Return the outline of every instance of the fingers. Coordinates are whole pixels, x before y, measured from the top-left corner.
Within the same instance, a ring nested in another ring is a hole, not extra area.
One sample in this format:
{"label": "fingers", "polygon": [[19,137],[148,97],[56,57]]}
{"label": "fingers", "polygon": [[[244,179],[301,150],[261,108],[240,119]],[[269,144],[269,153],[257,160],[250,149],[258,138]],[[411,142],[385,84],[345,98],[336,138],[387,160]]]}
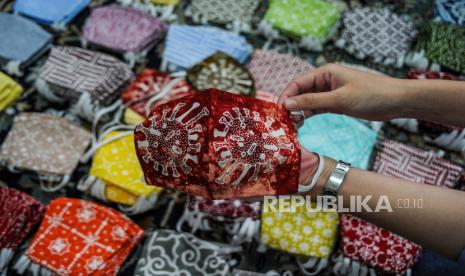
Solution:
{"label": "fingers", "polygon": [[340,103],[341,93],[343,93],[343,88],[341,88],[328,93],[311,93],[300,95],[295,96],[285,99],[284,106],[290,111],[298,111],[302,110],[308,114],[308,115],[312,115],[317,110],[334,110],[340,108]]}

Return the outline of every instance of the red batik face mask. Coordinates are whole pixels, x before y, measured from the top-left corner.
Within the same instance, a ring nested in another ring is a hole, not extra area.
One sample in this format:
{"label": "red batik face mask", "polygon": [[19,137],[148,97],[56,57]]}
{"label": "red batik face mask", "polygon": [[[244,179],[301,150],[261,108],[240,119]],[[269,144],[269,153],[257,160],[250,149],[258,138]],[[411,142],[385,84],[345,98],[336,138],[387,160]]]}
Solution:
{"label": "red batik face mask", "polygon": [[297,141],[296,132],[289,114],[284,108],[273,103],[212,89],[208,89],[203,92],[178,99],[159,106],[153,110],[150,118],[135,128],[136,150],[148,184],[171,188],[205,197],[218,198],[227,198],[296,193],[298,189],[298,181],[300,169],[300,147]]}

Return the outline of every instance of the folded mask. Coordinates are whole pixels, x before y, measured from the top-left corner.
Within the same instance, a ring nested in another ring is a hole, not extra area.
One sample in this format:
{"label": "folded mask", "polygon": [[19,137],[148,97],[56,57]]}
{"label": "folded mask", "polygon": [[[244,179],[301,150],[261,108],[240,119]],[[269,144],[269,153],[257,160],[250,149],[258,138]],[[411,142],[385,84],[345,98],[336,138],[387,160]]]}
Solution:
{"label": "folded mask", "polygon": [[144,123],[138,125],[135,130],[136,150],[148,184],[175,189],[196,195],[218,199],[277,194],[290,194],[298,191],[298,179],[300,171],[300,148],[290,115],[283,107],[275,104],[214,89],[210,89],[199,93],[178,99],[159,106]]}
{"label": "folded mask", "polygon": [[133,76],[131,70],[122,62],[112,56],[75,47],[65,47],[61,46],[53,48],[45,64],[42,68],[36,84],[37,89],[42,95],[51,101],[56,102],[68,101],[73,105],[72,112],[90,121],[94,118],[95,114],[101,109],[113,103],[119,96],[122,90],[126,88]]}
{"label": "folded mask", "polygon": [[337,160],[343,160],[350,163],[355,167],[367,169],[371,154],[376,143],[377,137],[377,133],[356,119],[344,115],[326,114],[311,117],[305,120],[304,125],[298,129],[298,138],[302,146],[314,152],[317,152],[324,156],[329,156]]}
{"label": "folded mask", "polygon": [[341,13],[340,8],[324,1],[318,0],[309,0],[305,1],[293,0],[270,0],[268,9],[263,20],[260,24],[259,29],[270,39],[274,39],[279,37],[278,32],[301,40],[300,45],[311,50],[321,51],[323,45],[333,34],[336,30]]}
{"label": "folded mask", "polygon": [[206,24],[209,23],[224,24],[228,27],[237,30],[251,31],[251,25],[255,12],[260,4],[260,0],[224,0],[220,1],[216,0],[213,1],[209,0],[193,0],[187,10],[186,13],[191,16],[194,22]]}
{"label": "folded mask", "polygon": [[435,7],[434,11],[435,15],[435,19],[445,22],[458,25],[465,25],[465,2],[461,0],[435,0]]}
{"label": "folded mask", "polygon": [[123,93],[121,97],[124,104],[140,115],[144,117],[148,115],[152,109],[159,105],[178,98],[195,93],[193,89],[186,81],[181,78],[177,78],[166,73],[151,69],[144,69],[135,79]]}
{"label": "folded mask", "polygon": [[252,46],[248,44],[245,38],[237,34],[213,27],[192,26],[184,25],[171,25],[168,31],[162,63],[162,70],[168,66],[170,67],[170,71],[174,71],[178,68],[189,68],[219,51],[223,52],[243,63],[248,58],[252,51]]}
{"label": "folded mask", "polygon": [[70,198],[59,198],[50,202],[47,208],[45,216],[38,231],[32,240],[25,254],[18,261],[14,267],[19,274],[24,274],[27,270],[44,275],[116,275],[120,267],[133,249],[143,237],[143,231],[132,221],[120,213],[110,208],[87,201]]}
{"label": "folded mask", "polygon": [[[13,125],[1,147],[0,154],[0,161],[12,171],[19,170],[33,171],[37,173],[42,181],[42,188],[47,191],[55,191],[66,185],[70,177],[78,163],[81,156],[90,142],[91,136],[89,132],[81,128],[70,123],[63,118],[58,117],[42,113],[21,113],[14,118]],[[55,182],[62,182],[56,186]],[[44,186],[48,183],[51,186]]]}
{"label": "folded mask", "polygon": [[462,167],[446,160],[429,151],[426,151],[390,140],[385,140],[381,146],[381,150],[377,153],[375,162],[373,168],[375,172],[416,182],[452,188],[456,186],[464,172]]}
{"label": "folded mask", "polygon": [[421,248],[417,245],[405,239],[366,221],[344,213],[341,217],[341,242],[340,246],[342,253],[337,257],[337,261],[333,268],[334,274],[339,275],[349,274],[352,275],[366,275],[369,270],[371,276],[376,270],[384,273],[391,273],[399,275],[404,274],[410,275],[410,270],[415,263],[421,252]]}
{"label": "folded mask", "polygon": [[279,210],[278,205],[269,205],[270,208],[264,208],[262,213],[261,240],[267,246],[286,252],[306,257],[307,261],[303,263],[299,260],[300,268],[305,271],[312,271],[316,274],[327,266],[329,258],[336,241],[339,217],[336,211],[325,211],[307,210],[306,206],[298,206],[294,212],[279,212],[272,209],[274,207]]}
{"label": "folded mask", "polygon": [[29,233],[42,217],[45,207],[39,202],[27,194],[19,191],[18,190],[0,186],[0,224],[2,227],[0,230],[0,273],[6,273],[6,270],[15,252]]}
{"label": "folded mask", "polygon": [[190,234],[186,233],[169,230],[155,230],[148,238],[144,246],[141,257],[137,263],[134,275],[138,276],[151,275],[171,275],[175,274],[188,275],[229,275],[231,267],[228,261],[228,254],[232,252],[236,252],[241,249],[224,244],[218,244],[202,240]]}
{"label": "folded mask", "polygon": [[0,28],[0,36],[2,39],[2,43],[0,43],[0,66],[10,74],[22,75],[20,68],[28,65],[33,62],[43,54],[51,47],[52,39],[52,35],[44,30],[34,22],[21,16],[5,13],[0,13],[0,26],[7,26],[9,27]]}
{"label": "folded mask", "polygon": [[302,59],[285,54],[281,54],[273,51],[261,50],[255,50],[252,56],[250,63],[248,64],[248,68],[255,82],[255,87],[257,90],[261,90],[269,92],[275,95],[279,96],[290,82],[299,76],[305,73],[311,72],[314,68],[312,65]]}
{"label": "folded mask", "polygon": [[341,37],[336,43],[337,46],[343,49],[361,59],[370,58],[373,62],[388,65],[395,65],[397,68],[403,66],[406,55],[410,48],[411,44],[416,36],[417,32],[413,24],[409,18],[400,17],[387,9],[365,8],[358,8],[351,11],[344,12],[343,20],[344,28]]}
{"label": "folded mask", "polygon": [[214,88],[225,91],[229,91],[235,94],[254,97],[255,93],[254,84],[252,77],[246,67],[242,65],[235,59],[222,52],[218,52],[204,60],[187,71],[187,79],[196,90],[200,91],[210,88]]}
{"label": "folded mask", "polygon": [[78,185],[79,190],[87,190],[94,196],[100,199],[124,204],[120,206],[122,210],[130,214],[141,213],[153,208],[161,189],[157,187],[146,185],[143,181],[143,173],[138,160],[134,147],[134,139],[132,132],[112,131],[103,137],[100,148],[94,154],[89,176]]}
{"label": "folded mask", "polygon": [[92,10],[83,27],[83,38],[86,43],[88,42],[106,49],[112,50],[118,53],[126,54],[125,57],[128,58],[132,55],[139,54],[144,57],[150,49],[164,37],[166,30],[165,24],[158,19],[145,12],[135,9],[114,5],[97,7]]}
{"label": "folded mask", "polygon": [[22,14],[42,24],[47,25],[63,26],[66,25],[85,8],[90,4],[91,0],[52,0],[48,1],[32,0],[17,0],[13,7],[15,12]]}
{"label": "folded mask", "polygon": [[23,90],[23,89],[20,85],[7,75],[1,72],[0,73],[0,111],[4,110],[16,101],[20,96]]}

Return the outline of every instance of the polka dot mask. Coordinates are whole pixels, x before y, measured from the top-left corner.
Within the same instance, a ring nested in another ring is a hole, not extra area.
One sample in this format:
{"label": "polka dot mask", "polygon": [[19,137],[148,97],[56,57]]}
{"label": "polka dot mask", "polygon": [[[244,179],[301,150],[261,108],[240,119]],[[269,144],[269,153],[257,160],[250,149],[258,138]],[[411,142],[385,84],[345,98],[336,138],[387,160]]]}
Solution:
{"label": "polka dot mask", "polygon": [[169,102],[153,110],[150,118],[135,128],[135,136],[136,150],[148,184],[175,189],[197,195],[216,199],[279,194],[290,194],[298,191],[298,179],[300,171],[300,147],[297,141],[295,129],[288,112],[282,107],[275,104],[213,89],[209,89],[199,93]]}

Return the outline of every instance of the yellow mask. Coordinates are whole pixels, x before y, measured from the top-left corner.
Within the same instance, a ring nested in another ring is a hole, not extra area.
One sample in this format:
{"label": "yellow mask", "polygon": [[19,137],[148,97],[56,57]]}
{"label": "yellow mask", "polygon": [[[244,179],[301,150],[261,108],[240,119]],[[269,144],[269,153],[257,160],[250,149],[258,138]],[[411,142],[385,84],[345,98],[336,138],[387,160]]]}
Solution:
{"label": "yellow mask", "polygon": [[21,94],[23,90],[22,87],[7,75],[1,72],[0,73],[0,111],[3,111],[5,109],[15,101]]}

